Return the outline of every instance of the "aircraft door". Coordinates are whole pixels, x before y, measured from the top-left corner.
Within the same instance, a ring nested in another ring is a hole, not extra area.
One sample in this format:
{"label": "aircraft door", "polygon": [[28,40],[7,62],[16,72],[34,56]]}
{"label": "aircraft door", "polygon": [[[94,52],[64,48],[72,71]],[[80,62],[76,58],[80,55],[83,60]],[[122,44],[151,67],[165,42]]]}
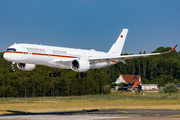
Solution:
{"label": "aircraft door", "polygon": [[32,55],[32,51],[27,49],[26,47],[26,51],[28,55]]}
{"label": "aircraft door", "polygon": [[51,48],[50,50],[49,48],[47,51],[49,58],[51,56],[52,52]]}
{"label": "aircraft door", "polygon": [[23,54],[26,55],[27,53],[27,48],[25,47],[21,48],[23,49]]}

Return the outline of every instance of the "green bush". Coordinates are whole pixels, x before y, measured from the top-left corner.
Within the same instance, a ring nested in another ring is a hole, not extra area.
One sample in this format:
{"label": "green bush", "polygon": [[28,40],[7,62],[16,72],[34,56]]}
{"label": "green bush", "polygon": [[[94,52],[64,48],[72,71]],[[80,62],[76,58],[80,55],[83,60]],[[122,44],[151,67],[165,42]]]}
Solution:
{"label": "green bush", "polygon": [[177,85],[173,83],[170,83],[166,85],[163,89],[164,93],[176,93],[180,90],[177,88]]}
{"label": "green bush", "polygon": [[126,83],[124,82],[122,82],[118,84],[119,87],[123,87]]}
{"label": "green bush", "polygon": [[162,89],[157,92],[161,93],[164,93],[164,90]]}

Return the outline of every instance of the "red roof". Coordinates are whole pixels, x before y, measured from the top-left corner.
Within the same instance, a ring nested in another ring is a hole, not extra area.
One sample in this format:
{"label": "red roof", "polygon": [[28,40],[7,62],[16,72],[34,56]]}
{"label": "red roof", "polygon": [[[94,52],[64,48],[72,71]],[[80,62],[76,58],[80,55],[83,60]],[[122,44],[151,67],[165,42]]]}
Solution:
{"label": "red roof", "polygon": [[140,75],[129,75],[119,74],[122,76],[126,83],[129,82],[135,82],[139,81]]}
{"label": "red roof", "polygon": [[138,86],[140,82],[141,81],[137,81],[132,87],[138,87]]}

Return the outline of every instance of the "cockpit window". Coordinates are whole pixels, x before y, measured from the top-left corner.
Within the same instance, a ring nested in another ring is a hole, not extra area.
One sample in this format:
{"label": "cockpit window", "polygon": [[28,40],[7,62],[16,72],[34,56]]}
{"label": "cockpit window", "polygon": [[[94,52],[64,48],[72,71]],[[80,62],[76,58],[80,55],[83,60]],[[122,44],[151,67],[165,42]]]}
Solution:
{"label": "cockpit window", "polygon": [[8,48],[7,51],[15,52],[17,50],[14,48]]}

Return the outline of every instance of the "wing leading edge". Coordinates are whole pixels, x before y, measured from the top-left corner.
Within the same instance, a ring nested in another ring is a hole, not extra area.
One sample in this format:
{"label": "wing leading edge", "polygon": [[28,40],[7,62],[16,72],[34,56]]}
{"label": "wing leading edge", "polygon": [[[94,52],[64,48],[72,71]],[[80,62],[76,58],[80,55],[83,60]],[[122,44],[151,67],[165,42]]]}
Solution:
{"label": "wing leading edge", "polygon": [[130,59],[144,57],[152,56],[153,55],[157,55],[169,53],[175,50],[177,46],[177,44],[174,48],[169,51],[165,52],[157,53],[141,54],[134,55],[130,55],[116,56],[103,57],[97,58],[98,57],[94,58],[89,58],[89,61],[93,63],[105,62],[110,61],[108,62],[112,61],[117,60],[115,61],[123,62],[123,64],[125,60]]}

